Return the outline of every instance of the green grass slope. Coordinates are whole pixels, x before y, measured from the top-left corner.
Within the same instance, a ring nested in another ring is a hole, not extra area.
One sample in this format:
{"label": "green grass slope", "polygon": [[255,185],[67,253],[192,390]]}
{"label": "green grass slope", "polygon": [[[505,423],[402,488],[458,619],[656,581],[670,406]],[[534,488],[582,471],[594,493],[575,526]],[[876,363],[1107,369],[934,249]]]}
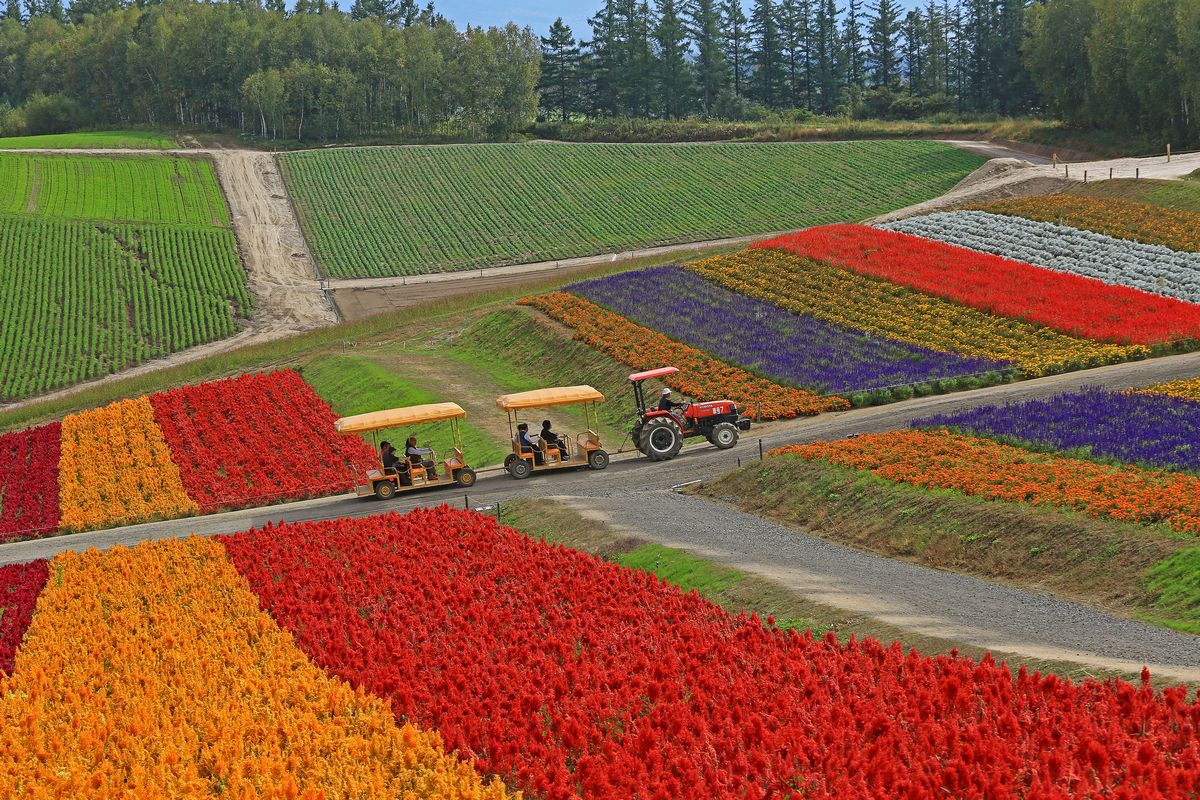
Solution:
{"label": "green grass slope", "polygon": [[99,377],[235,333],[250,315],[252,303],[228,213],[211,164],[206,160],[157,156],[113,157],[0,153],[0,306],[6,310],[0,318],[0,402],[19,400]]}
{"label": "green grass slope", "polygon": [[1200,181],[1189,179],[1183,181],[1118,179],[1082,184],[1071,189],[1068,193],[1106,199],[1115,199],[1141,203],[1179,210],[1200,213]]}
{"label": "green grass slope", "polygon": [[44,148],[49,149],[149,149],[162,150],[174,148],[177,144],[171,135],[155,132],[119,131],[100,131],[13,137],[0,137],[0,149]]}
{"label": "green grass slope", "polygon": [[[455,398],[440,395],[361,356],[353,355],[330,355],[319,358],[299,370],[304,378],[340,417],[392,408],[441,402],[453,402]],[[390,429],[378,431],[376,440],[368,434],[363,438],[369,442],[389,440],[400,450],[407,436],[417,435],[419,445],[433,447],[441,460],[448,456],[453,442],[449,422],[438,422],[406,429]],[[467,420],[460,423],[464,452],[469,463],[477,468],[500,463],[508,451]]]}
{"label": "green grass slope", "polygon": [[944,569],[1060,594],[1095,606],[1200,635],[1200,572],[1200,549],[1194,538],[1162,527],[1140,526],[1045,507],[986,500],[949,491],[920,489],[824,462],[790,458],[772,458],[746,466],[701,488],[706,496],[734,503],[748,511],[781,520],[843,544]]}
{"label": "green grass slope", "polygon": [[321,267],[334,277],[405,275],[554,259],[663,244],[705,240],[861,219],[940,195],[983,162],[975,155],[930,141],[865,141],[826,143],[698,144],[578,144],[546,143],[338,149],[285,154],[279,158],[306,233]]}

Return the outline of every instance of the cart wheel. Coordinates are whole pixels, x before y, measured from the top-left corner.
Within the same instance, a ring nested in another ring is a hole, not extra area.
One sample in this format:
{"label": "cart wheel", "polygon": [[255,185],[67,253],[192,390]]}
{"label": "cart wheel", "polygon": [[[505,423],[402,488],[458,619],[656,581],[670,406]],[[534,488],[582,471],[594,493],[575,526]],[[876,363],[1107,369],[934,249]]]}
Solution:
{"label": "cart wheel", "polygon": [[462,487],[469,487],[475,484],[476,480],[476,474],[474,470],[468,467],[463,467],[456,472],[455,479],[458,485]]}
{"label": "cart wheel", "polygon": [[516,454],[510,453],[505,459],[503,465],[504,469],[507,473],[510,469],[513,463],[518,458]]}
{"label": "cart wheel", "polygon": [[375,483],[375,494],[378,499],[383,500],[388,500],[392,498],[396,495],[397,491],[396,485],[390,480],[382,480]]}
{"label": "cart wheel", "polygon": [[532,467],[526,459],[520,458],[516,458],[510,466],[509,471],[512,477],[516,479],[521,479],[528,478],[532,472]]}
{"label": "cart wheel", "polygon": [[591,469],[598,470],[603,470],[609,465],[609,455],[602,449],[597,449],[590,452],[588,456],[588,464]]}

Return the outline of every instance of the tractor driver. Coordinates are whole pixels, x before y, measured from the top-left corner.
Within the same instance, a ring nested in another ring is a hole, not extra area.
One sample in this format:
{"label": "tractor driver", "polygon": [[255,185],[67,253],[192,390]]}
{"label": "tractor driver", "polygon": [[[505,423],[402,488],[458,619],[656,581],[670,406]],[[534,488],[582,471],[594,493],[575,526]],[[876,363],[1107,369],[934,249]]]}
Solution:
{"label": "tractor driver", "polygon": [[664,388],[661,392],[658,410],[668,412],[681,421],[681,410],[687,404],[683,402],[675,402],[672,398],[672,390],[669,388]]}

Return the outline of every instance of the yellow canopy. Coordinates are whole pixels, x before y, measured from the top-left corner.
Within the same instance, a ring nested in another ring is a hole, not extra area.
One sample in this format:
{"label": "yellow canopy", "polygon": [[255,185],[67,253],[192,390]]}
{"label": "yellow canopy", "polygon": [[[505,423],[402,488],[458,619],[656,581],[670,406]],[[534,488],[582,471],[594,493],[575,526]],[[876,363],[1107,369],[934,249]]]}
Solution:
{"label": "yellow canopy", "polygon": [[592,401],[603,402],[605,397],[593,387],[586,385],[565,387],[555,387],[504,395],[496,399],[496,404],[502,410],[511,411],[534,408],[544,408]]}
{"label": "yellow canopy", "polygon": [[344,433],[360,432],[466,417],[466,412],[455,402],[422,405],[377,411],[338,419],[335,423],[335,430]]}

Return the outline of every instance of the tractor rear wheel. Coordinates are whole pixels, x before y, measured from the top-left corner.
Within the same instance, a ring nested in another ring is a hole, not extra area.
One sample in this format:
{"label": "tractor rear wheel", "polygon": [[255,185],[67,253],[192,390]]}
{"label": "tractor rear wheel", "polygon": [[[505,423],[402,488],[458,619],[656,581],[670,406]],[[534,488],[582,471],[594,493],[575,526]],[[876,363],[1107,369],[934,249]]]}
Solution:
{"label": "tractor rear wheel", "polygon": [[381,500],[388,500],[396,496],[397,490],[396,484],[389,480],[382,480],[375,483],[374,491],[377,498]]}
{"label": "tractor rear wheel", "polygon": [[533,471],[529,461],[523,458],[516,458],[509,467],[509,472],[512,477],[516,479],[524,479],[529,477]]}
{"label": "tractor rear wheel", "polygon": [[504,470],[507,472],[510,471],[511,466],[518,458],[516,454],[510,453],[506,457],[503,463]]}
{"label": "tractor rear wheel", "polygon": [[731,448],[737,444],[739,437],[739,433],[737,429],[733,424],[726,422],[716,424],[708,435],[709,441],[719,449],[725,450]]}
{"label": "tractor rear wheel", "polygon": [[465,487],[469,487],[474,485],[476,481],[476,474],[474,470],[468,467],[462,467],[455,474],[455,479],[458,486]]}
{"label": "tractor rear wheel", "polygon": [[682,447],[683,439],[682,432],[677,422],[673,418],[665,417],[654,417],[646,421],[642,427],[640,439],[638,443],[639,448],[651,461],[659,461],[668,460],[676,456]]}
{"label": "tractor rear wheel", "polygon": [[588,464],[591,469],[596,470],[603,470],[609,465],[609,455],[602,449],[597,449],[592,451],[588,455]]}

